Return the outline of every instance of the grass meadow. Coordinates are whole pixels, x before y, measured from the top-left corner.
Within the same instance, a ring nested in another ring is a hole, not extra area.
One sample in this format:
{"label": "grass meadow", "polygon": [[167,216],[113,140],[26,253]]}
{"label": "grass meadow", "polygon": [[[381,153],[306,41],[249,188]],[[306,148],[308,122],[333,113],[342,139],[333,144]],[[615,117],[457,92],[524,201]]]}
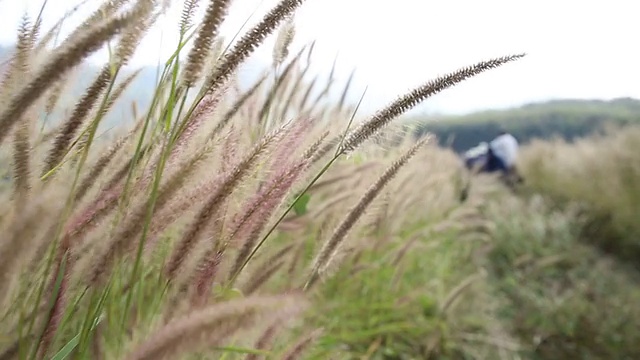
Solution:
{"label": "grass meadow", "polygon": [[[100,125],[137,73],[126,70],[129,59],[151,25],[165,10],[168,2],[108,0],[65,39],[56,39],[56,28],[42,29],[38,18],[26,18],[16,33],[16,50],[0,72],[0,198],[0,359],[559,359],[631,359],[640,357],[640,319],[638,275],[624,258],[637,244],[638,226],[633,220],[640,190],[633,180],[640,170],[639,157],[632,147],[640,137],[638,130],[620,132],[572,144],[539,141],[524,149],[520,166],[528,182],[513,194],[492,176],[468,176],[455,152],[439,146],[431,133],[416,140],[396,119],[424,100],[471,77],[523,57],[516,54],[472,63],[392,99],[373,114],[357,114],[358,104],[326,102],[328,91],[337,87],[345,99],[350,87],[305,76],[313,57],[313,43],[294,54],[287,49],[294,33],[291,17],[304,0],[283,0],[228,47],[217,34],[231,1],[185,1],[178,45],[161,72],[149,108],[132,107],[122,127],[103,133]],[[239,89],[236,75],[240,66],[268,36],[277,36],[272,68],[250,89]],[[75,103],[59,102],[77,67],[93,52],[110,45],[110,58]],[[67,114],[52,126],[42,127],[42,118],[53,112]],[[197,6],[207,9],[202,19],[193,17]],[[325,90],[314,96],[313,85]]]}

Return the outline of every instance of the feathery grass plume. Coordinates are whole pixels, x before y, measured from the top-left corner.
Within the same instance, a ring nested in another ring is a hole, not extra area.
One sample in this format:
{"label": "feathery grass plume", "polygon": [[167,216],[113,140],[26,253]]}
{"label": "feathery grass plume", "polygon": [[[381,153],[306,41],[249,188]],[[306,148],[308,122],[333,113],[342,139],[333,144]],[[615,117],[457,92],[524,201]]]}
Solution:
{"label": "feathery grass plume", "polygon": [[337,107],[337,112],[341,112],[344,108],[346,103],[346,99],[351,86],[353,80],[355,76],[355,70],[356,69],[352,70],[343,90]]}
{"label": "feathery grass plume", "polygon": [[303,158],[293,164],[283,167],[275,177],[266,186],[253,197],[245,207],[247,209],[241,217],[237,219],[233,229],[228,240],[238,241],[239,240],[243,241],[240,249],[231,271],[229,280],[234,279],[238,274],[245,261],[254,248],[257,239],[275,211],[297,179],[303,172],[308,165],[308,159]]}
{"label": "feathery grass plume", "polygon": [[305,151],[302,156],[304,158],[309,159],[311,165],[312,163],[313,165],[313,159],[316,153],[322,148],[322,144],[328,136],[329,134],[329,130],[322,132],[316,139]]}
{"label": "feathery grass plume", "polygon": [[[97,113],[94,118],[96,119],[101,118],[109,112],[115,103],[131,84],[135,78],[140,73],[141,69],[138,69],[126,77],[116,88],[103,106],[99,109],[97,109]],[[97,125],[93,123],[89,123],[81,133],[79,137],[75,141],[76,150],[71,160],[74,165],[79,160],[80,154],[85,148],[89,144],[91,131],[92,127]],[[125,139],[122,139],[115,141],[116,144],[121,142],[121,144],[114,147],[112,146],[108,152],[113,151],[113,155],[125,144],[129,137],[125,136]],[[83,187],[81,188],[76,187],[75,196],[76,200],[83,197],[84,193],[79,191],[85,191],[88,189]],[[138,122],[134,128],[136,132],[144,123]],[[86,174],[84,181],[88,181]],[[83,186],[90,185],[83,182]],[[91,170],[98,170],[98,168],[94,168]],[[128,135],[131,136],[132,132]]]}
{"label": "feathery grass plume", "polygon": [[205,62],[204,67],[202,71],[204,74],[208,74],[212,72],[215,67],[215,65],[219,60],[223,53],[227,50],[225,44],[225,39],[223,36],[219,35],[213,42],[207,58]]}
{"label": "feathery grass plume", "polygon": [[[267,191],[260,191],[256,200],[258,204],[247,208],[250,210],[246,213],[252,215],[245,220],[255,219],[253,223],[249,222],[248,228],[242,231],[247,234],[239,253],[233,266],[233,270],[230,272],[229,283],[233,284],[242,271],[251,259],[266,240],[268,236],[281,222],[285,218],[280,218],[269,230],[267,235],[260,240],[255,246],[255,244],[263,229],[266,225],[271,215],[296,180],[311,164],[309,160],[310,158],[320,146],[327,133],[325,133],[305,151],[303,155],[298,161],[294,161],[292,165],[283,167],[280,174],[273,179],[272,186],[265,187]],[[272,198],[267,198],[266,202],[259,197],[267,193]],[[230,238],[235,237],[235,233],[241,229],[236,224],[236,228]]]}
{"label": "feathery grass plume", "polygon": [[16,88],[20,86],[26,76],[27,77],[29,69],[29,58],[32,54],[32,43],[29,34],[30,21],[28,15],[24,14],[19,25],[15,52],[7,60],[8,66],[2,74],[2,79],[0,82],[0,107],[4,107],[10,95]]}
{"label": "feathery grass plume", "polygon": [[224,173],[231,169],[231,165],[234,164],[238,157],[238,150],[240,142],[240,133],[233,124],[228,131],[226,137],[225,135],[226,140],[224,143],[221,154],[221,169]]}
{"label": "feathery grass plume", "polygon": [[[83,239],[81,236],[87,233],[96,226],[118,205],[118,200],[122,197],[124,186],[120,182],[132,164],[131,158],[106,183],[91,202],[80,211],[71,216],[65,227],[64,236],[79,242]],[[81,192],[76,193],[76,201],[79,201],[90,187],[95,184],[96,178],[91,177],[92,174],[99,174],[104,170],[112,158],[108,157],[113,151],[115,153],[126,141],[122,140],[99,159],[79,187]],[[127,136],[133,135],[137,129],[133,129]],[[146,149],[143,149],[142,154],[146,153]],[[141,186],[147,185],[144,182]],[[141,127],[141,122],[137,124]]]}
{"label": "feathery grass plume", "polygon": [[112,108],[115,103],[127,89],[130,84],[132,83],[142,70],[143,69],[138,69],[130,74],[121,82],[118,85],[111,93],[108,97],[106,102],[98,109],[96,109],[96,113],[93,119],[93,121],[87,124],[76,141],[76,150],[73,159],[74,161],[80,157],[81,157],[81,153],[89,142],[90,138],[91,130],[93,127],[97,127],[97,125],[101,120]]}
{"label": "feathery grass plume", "polygon": [[[130,2],[130,0],[107,0],[86,19],[70,33],[61,45],[63,47],[77,40],[82,37],[85,33],[101,23],[115,15],[120,9]],[[67,13],[65,18],[61,19],[62,21],[72,14]],[[60,28],[61,23],[56,25]]]}
{"label": "feathery grass plume", "polygon": [[[140,224],[143,223],[152,199],[149,199],[139,204],[133,210],[130,215],[126,218],[126,222],[118,228],[107,247],[107,250],[91,271],[90,283],[95,283],[101,281],[117,257],[129,250],[132,244],[131,240],[135,237],[143,230]],[[211,149],[211,144],[201,149],[191,157],[184,161],[166,181],[161,187],[155,200],[154,212],[160,211],[173,197],[180,189],[202,162],[207,159]],[[143,238],[139,241],[144,241],[147,239]]]}
{"label": "feathery grass plume", "polygon": [[319,76],[316,75],[310,83],[308,84],[306,89],[302,97],[299,102],[297,112],[300,113],[305,113],[304,109],[306,106],[308,100],[311,95],[311,92],[315,86],[318,81],[319,77]]}
{"label": "feathery grass plume", "polygon": [[328,141],[314,153],[311,159],[311,163],[315,163],[325,157],[331,150],[335,148],[340,144],[342,137],[341,135],[337,135],[332,138]]}
{"label": "feathery grass plume", "polygon": [[[154,246],[158,238],[165,229],[192,207],[200,205],[203,200],[202,194],[212,193],[218,185],[218,177],[206,178],[197,185],[182,193],[169,204],[152,219],[150,237],[147,248],[148,251]],[[239,135],[232,129],[225,138],[222,151],[222,160],[220,174],[227,174],[229,170],[228,167],[233,165],[236,160],[236,148],[238,141],[237,136]],[[206,141],[212,141],[210,138]]]}
{"label": "feathery grass plume", "polygon": [[252,274],[251,279],[247,283],[242,286],[242,290],[243,294],[248,295],[254,294],[262,285],[266,284],[268,280],[272,277],[286,264],[284,260],[271,263]]}
{"label": "feathery grass plume", "polygon": [[[201,259],[200,264],[196,266],[192,288],[194,289],[192,297],[192,304],[196,306],[203,306],[206,302],[207,296],[210,292],[212,283],[217,274],[227,245],[218,240],[215,244],[207,249]],[[229,171],[229,164],[234,164],[237,158],[236,149],[238,133],[232,128],[226,138],[222,152],[222,161],[221,172],[227,174]],[[181,208],[176,207],[174,213],[179,211],[183,208],[186,210],[190,205],[198,203],[196,199],[204,193],[210,193],[217,185],[217,181],[208,180],[192,191],[185,199],[181,199]],[[221,218],[214,220],[213,229],[218,232],[215,236],[220,240],[224,221],[224,214]],[[226,207],[227,200],[223,206]]]}
{"label": "feathery grass plume", "polygon": [[401,248],[397,251],[395,256],[391,263],[395,267],[399,266],[402,260],[405,256],[413,247],[417,242],[423,239],[426,235],[422,232],[414,235],[409,238]]}
{"label": "feathery grass plume", "polygon": [[[233,281],[245,265],[250,254],[254,250],[255,242],[273,213],[288,193],[297,180],[311,164],[309,160],[324,138],[322,136],[307,149],[300,158],[289,163],[284,162],[279,164],[280,166],[268,180],[248,202],[244,207],[245,211],[235,217],[231,230],[226,241],[243,241],[235,262],[230,273],[229,281]],[[307,124],[302,123],[296,130],[305,129]],[[298,135],[297,131],[292,131],[290,136]],[[288,149],[291,144],[284,144]]]}
{"label": "feathery grass plume", "polygon": [[14,186],[15,198],[14,203],[17,207],[18,212],[23,207],[27,200],[31,186],[31,151],[29,139],[33,123],[33,116],[28,114],[28,118],[23,120],[19,125],[14,136],[14,150],[13,154],[14,162]]}
{"label": "feathery grass plume", "polygon": [[104,66],[87,89],[82,97],[76,105],[70,117],[60,127],[43,165],[41,176],[43,176],[49,172],[62,160],[63,156],[67,153],[68,147],[76,133],[83,123],[85,119],[98,100],[100,95],[107,86],[111,80],[111,72],[109,66]]}
{"label": "feathery grass plume", "polygon": [[53,112],[59,100],[65,85],[67,85],[62,81],[58,81],[51,89],[47,98],[44,109],[47,115],[51,115]]}
{"label": "feathery grass plume", "polygon": [[[201,205],[203,199],[202,194],[212,193],[218,185],[218,178],[213,177],[211,178],[206,178],[197,185],[182,193],[178,196],[151,220],[150,233],[146,251],[151,251],[160,236],[165,229],[192,207]],[[227,174],[229,164],[233,165],[235,161],[235,147],[237,144],[237,133],[234,131],[230,131],[223,144],[222,155],[222,161],[220,173]],[[206,141],[212,141],[210,138]]]}
{"label": "feathery grass plume", "polygon": [[252,294],[271,278],[273,274],[279,270],[285,263],[283,259],[294,247],[295,244],[291,244],[286,246],[282,249],[257,266],[252,275],[248,277],[248,281],[242,286],[243,294],[248,295]]}
{"label": "feathery grass plume", "polygon": [[258,79],[258,80],[253,86],[240,96],[232,106],[225,114],[222,118],[211,131],[209,135],[210,139],[215,137],[228,123],[238,112],[244,105],[256,92],[264,82],[269,75],[265,74]]}
{"label": "feathery grass plume", "polygon": [[97,226],[110,212],[114,210],[123,191],[123,186],[116,186],[118,187],[104,189],[97,195],[96,199],[89,204],[82,210],[71,216],[65,227],[63,241],[74,242],[74,246],[80,245],[84,237],[89,231]]}
{"label": "feathery grass plume", "polygon": [[452,307],[455,302],[464,292],[468,288],[472,285],[477,281],[487,276],[486,269],[481,269],[479,272],[472,274],[463,280],[454,288],[449,292],[443,300],[440,306],[440,312],[444,314]]}
{"label": "feathery grass plume", "polygon": [[181,36],[185,35],[187,30],[192,24],[192,19],[194,16],[199,4],[199,0],[185,0],[183,5],[183,9],[181,15],[181,19],[179,25],[179,29]]}
{"label": "feathery grass plume", "polygon": [[264,137],[230,172],[219,177],[219,182],[216,188],[208,198],[182,236],[171,256],[165,269],[169,279],[173,278],[181,265],[190,251],[196,243],[201,233],[205,229],[211,218],[218,210],[222,203],[233,191],[237,185],[248,173],[259,159],[268,149],[272,143],[279,141],[283,132],[291,125],[287,123]]}
{"label": "feathery grass plume", "polygon": [[474,65],[460,69],[454,72],[431,81],[421,86],[402,96],[383,109],[379,111],[368,120],[361,124],[358,128],[353,130],[346,138],[339,149],[340,154],[345,154],[354,150],[367,139],[376,133],[393,119],[412,108],[429,97],[434,95],[467,79],[483,72],[500,66],[506,63],[522,58],[526,54],[517,54],[479,62]]}
{"label": "feathery grass plume", "polygon": [[[188,149],[183,149],[189,146],[191,138],[196,135],[197,131],[206,121],[209,116],[213,114],[226,91],[225,87],[217,93],[212,93],[206,94],[202,101],[197,104],[194,110],[189,117],[184,119],[184,128],[178,134],[174,140],[166,161],[166,167],[172,167],[183,153],[188,153]],[[142,177],[144,184],[154,176],[154,168],[150,167],[145,170]],[[155,153],[155,159],[151,161],[158,165],[163,159],[163,153],[158,149],[159,151]],[[211,144],[220,140],[218,139],[209,138],[204,140]]]}
{"label": "feathery grass plume", "polygon": [[42,228],[39,225],[44,215],[51,210],[52,194],[44,194],[43,196],[35,198],[24,206],[21,212],[14,212],[3,217],[7,220],[7,225],[3,227],[2,241],[0,241],[0,308],[4,309],[6,305],[5,301],[9,296],[12,283],[16,279],[15,275],[20,272],[19,268],[25,261],[27,257],[27,253],[31,250],[34,244],[33,240],[37,231]]}
{"label": "feathery grass plume", "polygon": [[[153,17],[149,17],[150,12],[141,16],[133,25],[128,27],[124,32],[116,48],[112,61],[104,66],[101,70],[76,106],[71,116],[62,126],[54,142],[43,168],[42,176],[46,175],[59,163],[69,150],[69,144],[79,128],[85,123],[86,118],[98,101],[100,96],[115,79],[116,73],[129,62],[145,33],[160,13],[155,13]],[[132,82],[141,70],[139,69],[131,74],[120,84],[109,98],[104,107],[95,119],[98,121],[110,110],[114,103]],[[83,149],[89,136],[86,130],[78,141],[78,150]],[[87,130],[97,124],[90,123]]]}
{"label": "feathery grass plume", "polygon": [[206,251],[201,262],[198,267],[194,276],[192,301],[192,305],[197,306],[201,306],[206,305],[207,297],[211,292],[212,284],[216,277],[226,249],[223,245],[218,248],[212,248]]}
{"label": "feathery grass plume", "polygon": [[328,266],[335,254],[337,249],[353,226],[362,215],[367,207],[376,197],[384,187],[413,156],[419,149],[431,140],[431,136],[429,135],[420,140],[391,165],[374,184],[372,184],[355,206],[351,208],[347,215],[336,229],[328,241],[323,246],[315,259],[307,282],[304,286],[305,290],[313,286],[320,276],[320,271]]}
{"label": "feathery grass plume", "polygon": [[41,8],[41,12],[40,12],[31,28],[30,32],[29,33],[29,38],[32,44],[32,47],[35,48],[35,46],[39,37],[42,26],[42,11],[44,11],[44,4],[46,4],[46,0]]}
{"label": "feathery grass plume", "polygon": [[[176,138],[172,139],[172,143],[170,151],[166,160],[166,167],[171,167],[180,156],[186,152],[184,148],[189,146],[192,137],[196,134],[199,128],[205,123],[207,119],[217,108],[217,106],[222,99],[228,88],[225,86],[215,93],[208,93],[196,104],[192,112],[185,117],[180,129],[177,132]],[[155,157],[151,162],[158,165],[163,159],[164,154],[161,147],[153,154]],[[151,167],[144,170],[143,179],[146,181],[151,179],[154,175],[155,169]],[[211,142],[218,139],[209,138],[204,140]]]}
{"label": "feathery grass plume", "polygon": [[126,14],[112,18],[91,29],[84,33],[75,41],[57,50],[25,86],[12,97],[7,107],[0,112],[0,144],[2,143],[13,127],[32,104],[54,83],[85,58],[97,50],[106,42],[122,30],[137,20],[152,8],[150,0],[139,0],[137,6]]}
{"label": "feathery grass plume", "polygon": [[183,77],[183,84],[187,87],[191,87],[198,80],[209,53],[214,40],[218,35],[219,28],[223,21],[227,13],[231,0],[209,0],[209,6],[207,7],[205,15],[194,43],[188,55],[187,62],[185,66]]}
{"label": "feathery grass plume", "polygon": [[[73,15],[90,0],[82,0],[60,17],[56,23],[48,30],[36,45],[35,49],[38,54],[55,38],[56,40],[59,35],[60,29],[62,25],[67,19]],[[77,28],[75,31],[77,32]]]}
{"label": "feathery grass plume", "polygon": [[170,163],[175,160],[177,156],[182,153],[187,146],[192,137],[197,133],[199,128],[208,120],[215,111],[224,94],[224,90],[219,93],[207,94],[197,106],[187,123],[184,130],[181,132],[176,140],[169,156],[168,163]]}
{"label": "feathery grass plume", "polygon": [[286,86],[286,80],[288,80],[290,72],[293,70],[298,63],[304,51],[303,47],[297,54],[285,67],[279,75],[277,73],[277,68],[274,72],[275,82],[272,86],[267,97],[264,102],[262,107],[259,113],[258,119],[265,119],[268,114],[274,105],[274,100],[279,93],[281,89]]}
{"label": "feathery grass plume", "polygon": [[320,204],[310,213],[310,217],[317,217],[321,215],[325,212],[332,208],[336,205],[350,198],[353,195],[349,192],[341,192]]}
{"label": "feathery grass plume", "polygon": [[304,81],[306,73],[310,70],[311,63],[307,61],[304,67],[299,72],[295,78],[294,82],[293,82],[290,90],[287,95],[283,95],[284,99],[284,103],[281,107],[280,118],[285,118],[287,114],[291,107],[291,104],[295,101],[296,96],[299,92],[299,88]]}
{"label": "feathery grass plume", "polygon": [[190,189],[185,193],[181,193],[169,204],[163,210],[162,208],[152,220],[150,229],[149,239],[147,243],[149,249],[154,246],[160,236],[165,229],[172,224],[186,212],[193,207],[201,204],[203,200],[201,195],[209,193],[215,190],[217,184],[216,179],[206,179],[196,186]]}
{"label": "feathery grass plume", "polygon": [[[315,108],[320,102],[330,91],[335,80],[335,72],[337,68],[337,63],[338,57],[335,58],[325,86],[321,92],[317,95],[315,99],[311,104],[310,108],[305,112],[312,113]],[[305,109],[301,108],[300,110],[302,111]]]}
{"label": "feathery grass plume", "polygon": [[[166,9],[162,7],[156,12],[149,11],[141,13],[137,20],[133,25],[129,26],[124,30],[119,42],[115,49],[113,59],[116,69],[119,69],[127,65],[147,32],[150,28],[163,13]],[[157,0],[142,0],[149,2],[152,10]]]}
{"label": "feathery grass plume", "polygon": [[[286,271],[290,274],[297,274],[298,272],[296,271],[302,257],[306,249],[306,243],[301,241],[296,247],[294,252],[292,256],[291,257],[291,261]],[[289,285],[290,285],[292,281],[290,281],[298,276],[292,276],[289,280]]]}
{"label": "feathery grass plume", "polygon": [[205,84],[205,90],[210,91],[215,90],[227,82],[229,78],[237,68],[278,26],[286,17],[294,13],[297,8],[303,4],[305,0],[282,0],[273,8],[268,13],[261,21],[245,34],[223,58],[217,66],[214,72]]}
{"label": "feathery grass plume", "polygon": [[124,358],[128,360],[143,360],[175,358],[178,353],[217,345],[237,331],[250,327],[262,318],[266,320],[285,319],[296,316],[307,307],[305,299],[298,294],[289,294],[291,295],[258,296],[216,304],[203,309],[195,310],[163,326],[154,333],[145,341]]}
{"label": "feathery grass plume", "polygon": [[[142,162],[145,157],[149,157],[153,149],[152,144],[145,144],[140,151],[139,156],[131,155],[126,162],[125,162],[119,167],[117,171],[114,171],[112,176],[107,180],[103,188],[106,189],[114,189],[127,175],[131,169],[136,167]],[[149,179],[148,177],[140,180],[140,188],[144,187],[148,183]],[[144,125],[144,122],[141,124]]]}
{"label": "feathery grass plume", "polygon": [[[262,335],[258,339],[253,347],[258,350],[266,350],[269,345],[273,340],[278,331],[281,326],[280,322],[274,322],[273,324],[266,328]],[[258,354],[248,354],[245,360],[259,360],[260,358]]]}
{"label": "feathery grass plume", "polygon": [[289,48],[294,38],[295,34],[295,28],[294,17],[290,16],[284,23],[278,33],[273,51],[273,62],[275,66],[279,65],[285,60],[289,53]]}
{"label": "feathery grass plume", "polygon": [[281,360],[295,360],[300,359],[303,352],[321,335],[324,330],[322,329],[316,329],[309,334],[304,336],[298,340],[298,342],[293,345],[286,353],[282,355]]}
{"label": "feathery grass plume", "polygon": [[[123,186],[118,183],[129,168],[125,166],[123,166],[99,192],[95,199],[82,211],[78,212],[76,216],[72,216],[67,227],[66,236],[74,237],[79,234],[85,231],[89,225],[95,224],[115,208],[123,190]],[[142,123],[138,123],[138,125],[123,139],[115,143],[113,147],[100,157],[81,183],[76,194],[75,201],[80,201],[85,194],[95,183],[97,179],[113,158],[115,154],[137,130]],[[130,160],[124,165],[132,165]]]}
{"label": "feathery grass plume", "polygon": [[36,346],[35,350],[38,354],[38,358],[41,359],[45,357],[57,331],[67,305],[68,296],[67,291],[69,287],[69,281],[71,262],[70,264],[68,244],[63,244],[60,249],[56,261],[55,271],[52,272],[50,286],[52,290],[52,294],[53,304],[49,310],[47,317],[45,321],[39,343]]}
{"label": "feathery grass plume", "polygon": [[391,199],[391,191],[385,191],[384,195],[377,213],[374,220],[371,224],[372,229],[372,233],[380,234],[384,232],[389,230],[389,211]]}
{"label": "feathery grass plume", "polygon": [[[118,85],[112,92],[105,104],[103,108],[99,109],[102,112],[98,115],[102,116],[106,115],[112,108],[116,101],[119,100],[122,95],[134,81],[143,69],[139,68],[127,75]],[[87,136],[83,135],[85,137]]]}
{"label": "feathery grass plume", "polygon": [[[32,116],[30,114],[19,123],[14,135],[13,150],[14,186],[14,190],[16,210],[20,212],[26,202],[30,188],[31,163],[30,146],[30,137],[33,125]],[[14,58],[15,64],[13,65],[12,80],[17,84],[20,78],[28,77],[30,73],[29,58],[33,50],[33,40],[30,36],[29,23],[28,17],[24,16],[18,34],[18,39]]]}
{"label": "feathery grass plume", "polygon": [[[298,147],[304,140],[304,134],[312,128],[313,121],[309,118],[303,118],[295,121],[295,123],[289,130],[290,134],[288,134],[283,142],[274,152],[271,162],[271,169],[276,171],[288,162],[290,155],[295,152]],[[309,155],[305,151],[305,155]]]}

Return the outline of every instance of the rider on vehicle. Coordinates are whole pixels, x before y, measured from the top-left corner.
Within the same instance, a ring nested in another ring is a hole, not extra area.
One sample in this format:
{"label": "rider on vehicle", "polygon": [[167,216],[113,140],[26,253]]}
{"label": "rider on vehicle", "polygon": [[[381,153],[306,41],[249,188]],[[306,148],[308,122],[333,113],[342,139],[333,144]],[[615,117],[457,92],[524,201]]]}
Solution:
{"label": "rider on vehicle", "polygon": [[496,138],[490,142],[488,152],[489,157],[487,166],[489,171],[501,171],[506,174],[512,171],[515,165],[518,152],[518,142],[513,136],[504,130],[501,130]]}

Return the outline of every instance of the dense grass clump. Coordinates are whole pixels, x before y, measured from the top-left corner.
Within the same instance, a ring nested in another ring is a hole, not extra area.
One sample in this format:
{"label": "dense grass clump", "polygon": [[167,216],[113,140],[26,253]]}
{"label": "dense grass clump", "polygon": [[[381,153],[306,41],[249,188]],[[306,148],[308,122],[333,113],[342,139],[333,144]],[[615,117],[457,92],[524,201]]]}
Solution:
{"label": "dense grass clump", "polygon": [[512,198],[491,204],[484,212],[496,225],[493,248],[488,259],[492,282],[496,290],[494,301],[501,302],[501,318],[506,319],[505,328],[521,341],[521,353],[525,358],[542,359],[634,359],[640,356],[640,333],[636,330],[640,320],[640,309],[636,305],[640,299],[640,274],[582,241],[580,235],[585,222],[577,207],[569,206],[562,209],[555,208],[537,195],[525,201]]}
{"label": "dense grass clump", "polygon": [[547,141],[539,140],[523,148],[519,166],[526,179],[526,185],[519,189],[520,198],[497,195],[498,201],[487,203],[481,212],[495,224],[492,248],[486,262],[495,291],[494,301],[500,303],[500,317],[505,320],[504,327],[521,342],[520,352],[525,358],[542,359],[576,358],[585,359],[633,359],[640,356],[640,338],[637,329],[640,319],[639,307],[635,306],[640,300],[640,274],[637,267],[638,231],[640,162],[636,148],[640,135],[636,126],[611,128],[603,135],[580,139],[570,143],[560,140]]}
{"label": "dense grass clump", "polygon": [[522,155],[520,168],[527,179],[530,188],[550,198],[558,205],[564,206],[570,202],[580,206],[582,215],[586,217],[586,223],[581,234],[583,239],[616,256],[637,264],[640,259],[640,224],[638,220],[640,208],[640,154],[637,150],[637,145],[640,141],[640,128],[636,126],[609,129],[604,135],[590,137],[578,140],[571,144],[558,140],[546,142],[536,141],[526,148]]}
{"label": "dense grass clump", "polygon": [[[17,47],[0,77],[0,143],[2,155],[2,212],[0,216],[0,358],[144,359],[205,357],[294,359],[306,356],[355,356],[466,357],[494,351],[495,346],[469,346],[469,339],[493,333],[497,328],[473,313],[485,303],[462,295],[485,287],[484,274],[475,264],[485,226],[476,216],[479,201],[459,204],[459,163],[455,156],[434,146],[432,135],[416,140],[393,132],[393,120],[426,99],[473,76],[521,58],[522,54],[485,60],[427,82],[363,119],[355,118],[357,105],[325,102],[327,91],[336,85],[330,77],[324,92],[311,97],[315,81],[306,76],[314,44],[290,54],[295,12],[304,0],[281,0],[256,25],[226,44],[217,31],[226,18],[230,1],[209,1],[203,19],[194,19],[199,1],[185,1],[174,55],[165,60],[149,107],[141,109],[134,103],[127,123],[104,137],[101,124],[138,72],[127,65],[139,43],[170,2],[150,0],[122,1],[107,1],[67,37],[56,39],[61,21],[51,29],[41,29],[41,20],[25,17],[17,35]],[[239,67],[263,41],[278,29],[281,33],[274,54],[274,65],[252,88],[241,92],[235,79]],[[108,44],[111,56],[75,103],[62,102],[61,92],[79,63]],[[418,254],[438,251],[429,264]]]}

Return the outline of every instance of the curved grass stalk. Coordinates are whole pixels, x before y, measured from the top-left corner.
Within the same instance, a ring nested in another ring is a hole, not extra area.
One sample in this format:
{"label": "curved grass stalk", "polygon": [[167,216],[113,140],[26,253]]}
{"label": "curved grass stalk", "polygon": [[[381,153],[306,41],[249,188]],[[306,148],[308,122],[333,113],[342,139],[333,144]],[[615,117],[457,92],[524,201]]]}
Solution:
{"label": "curved grass stalk", "polygon": [[[334,155],[319,171],[291,203],[252,250],[235,273],[231,276],[227,286],[230,289],[234,284],[240,274],[273,232],[274,232],[277,227],[291,211],[295,205],[307,192],[329,169],[339,158],[342,154],[337,151]],[[346,130],[343,137],[346,137],[349,128],[363,100],[366,93],[366,89],[361,96],[359,101],[350,119]]]}

